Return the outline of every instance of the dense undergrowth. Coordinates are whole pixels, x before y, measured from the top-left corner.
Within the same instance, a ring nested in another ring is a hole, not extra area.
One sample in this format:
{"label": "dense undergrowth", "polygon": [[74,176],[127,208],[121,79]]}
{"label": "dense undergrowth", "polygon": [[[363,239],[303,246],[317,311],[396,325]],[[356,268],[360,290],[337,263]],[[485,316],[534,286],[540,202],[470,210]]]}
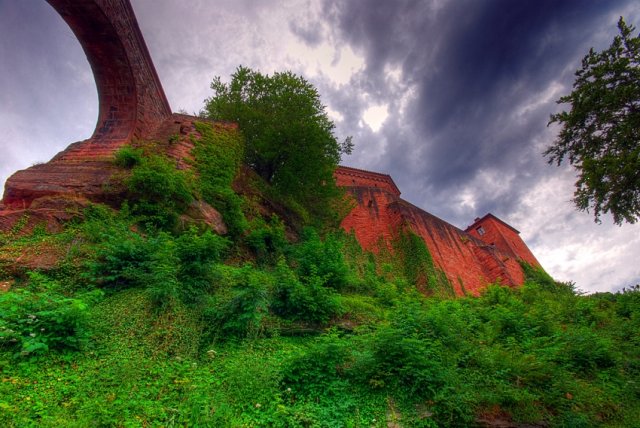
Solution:
{"label": "dense undergrowth", "polygon": [[[210,142],[196,149],[194,172],[176,171],[163,156],[126,147],[116,159],[128,174],[122,178],[128,199],[116,210],[95,204],[58,234],[47,234],[42,227],[23,235],[16,230],[1,236],[2,253],[20,252],[25,248],[59,248],[64,255],[54,270],[18,272],[3,268],[2,280],[12,282],[12,290],[0,294],[0,425],[10,427],[35,426],[254,426],[299,427],[473,426],[499,423],[532,426],[634,426],[640,418],[640,291],[580,295],[568,284],[556,283],[543,272],[525,265],[528,281],[517,290],[491,285],[481,297],[454,298],[447,280],[434,267],[427,249],[410,234],[402,235],[390,253],[377,257],[362,251],[353,237],[336,230],[301,227],[289,232],[281,217],[260,210],[260,201],[231,191],[232,178],[238,172],[240,147],[223,141],[217,145],[205,126],[199,131]],[[195,199],[203,199],[217,207],[232,227],[226,238],[207,229],[178,222],[182,211]],[[226,156],[235,167],[216,169],[215,161]]]}

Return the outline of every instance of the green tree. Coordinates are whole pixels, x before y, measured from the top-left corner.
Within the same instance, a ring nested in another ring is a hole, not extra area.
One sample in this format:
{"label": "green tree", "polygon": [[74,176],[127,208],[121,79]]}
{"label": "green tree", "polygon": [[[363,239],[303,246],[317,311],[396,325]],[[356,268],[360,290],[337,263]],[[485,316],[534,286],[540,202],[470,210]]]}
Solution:
{"label": "green tree", "polygon": [[640,213],[640,36],[632,37],[635,27],[627,25],[621,16],[618,25],[619,32],[608,49],[598,53],[592,48],[582,61],[582,67],[577,71],[572,93],[559,99],[557,103],[571,103],[571,110],[551,115],[550,123],[559,123],[562,128],[555,142],[544,153],[550,163],[561,164],[565,159],[579,171],[573,200],[578,209],[587,211],[592,207],[596,222],[600,221],[601,214],[611,213],[616,224],[620,224],[624,221],[631,223],[638,221]]}
{"label": "green tree", "polygon": [[350,153],[352,147],[350,137],[342,144],[335,139],[333,122],[329,119],[315,87],[303,78],[290,72],[274,73],[271,77],[241,66],[233,73],[230,83],[223,83],[219,77],[215,77],[211,85],[214,95],[206,100],[204,115],[215,120],[232,121],[238,123],[246,141],[245,162],[275,189],[278,194],[292,198],[312,214],[320,214],[327,211],[327,205],[339,193],[333,177],[333,173],[343,153]]}

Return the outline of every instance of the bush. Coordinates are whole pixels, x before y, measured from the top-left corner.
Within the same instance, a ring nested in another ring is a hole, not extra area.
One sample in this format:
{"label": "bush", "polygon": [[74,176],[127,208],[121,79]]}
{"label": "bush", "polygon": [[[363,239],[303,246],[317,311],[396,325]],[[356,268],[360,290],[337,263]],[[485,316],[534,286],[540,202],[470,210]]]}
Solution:
{"label": "bush", "polygon": [[210,323],[213,328],[210,335],[221,335],[218,337],[255,338],[261,336],[265,330],[265,321],[268,315],[269,297],[268,291],[271,284],[271,278],[263,272],[257,270],[250,265],[246,265],[241,268],[228,268],[221,270],[219,274],[227,275],[224,281],[231,285],[227,293],[219,293],[212,299],[204,314],[205,322]]}
{"label": "bush", "polygon": [[276,266],[275,275],[274,297],[271,306],[274,313],[284,318],[299,321],[306,321],[312,323],[326,323],[340,312],[340,305],[334,290],[324,287],[321,279],[316,275],[307,276],[305,284],[300,281],[281,258]]}
{"label": "bush", "polygon": [[170,303],[178,297],[188,302],[195,302],[212,286],[213,278],[212,268],[221,258],[228,245],[227,240],[214,234],[209,230],[199,233],[195,228],[191,228],[176,238],[164,231],[144,236],[132,231],[124,223],[117,227],[112,228],[110,235],[102,235],[102,241],[97,244],[94,259],[87,263],[87,274],[92,281],[105,288],[118,289],[134,287],[144,287],[148,289],[153,302],[160,307]]}
{"label": "bush", "polygon": [[199,233],[195,228],[191,228],[176,238],[176,253],[179,264],[177,275],[180,283],[180,293],[187,302],[194,302],[213,286],[213,265],[220,261],[229,244],[227,239],[214,234],[209,230]]}
{"label": "bush", "polygon": [[193,179],[188,172],[176,169],[174,162],[163,156],[152,154],[140,158],[131,170],[130,175],[123,181],[127,188],[127,197],[130,201],[132,214],[138,216],[141,223],[162,229],[170,229],[175,226],[179,214],[192,202],[194,190],[191,183]]}
{"label": "bush", "polygon": [[128,145],[126,145],[119,149],[115,154],[114,163],[118,166],[122,168],[130,169],[142,163],[144,155],[142,149],[134,148]]}
{"label": "bush", "polygon": [[0,293],[0,349],[16,351],[15,356],[26,356],[43,354],[50,350],[78,350],[88,341],[88,332],[86,323],[87,305],[81,299],[67,298],[52,291],[35,293],[25,289],[15,289],[9,292]]}
{"label": "bush", "polygon": [[283,385],[292,389],[296,394],[314,399],[326,395],[330,395],[338,389],[344,388],[348,383],[344,377],[345,371],[351,359],[351,348],[348,341],[342,339],[333,331],[316,339],[312,345],[303,352],[293,357],[286,362],[283,368]]}
{"label": "bush", "polygon": [[297,271],[299,276],[302,280],[307,282],[311,279],[317,277],[321,279],[322,284],[338,290],[342,289],[348,282],[350,271],[349,267],[346,263],[343,255],[344,245],[338,235],[330,234],[325,237],[324,241],[320,238],[317,232],[312,228],[305,228],[302,237],[302,243],[297,246],[293,249],[293,256],[298,265]]}
{"label": "bush", "polygon": [[268,222],[259,217],[253,220],[248,234],[245,238],[245,242],[249,248],[254,254],[258,263],[263,263],[274,264],[286,251],[288,243],[285,237],[285,230],[284,225],[277,215],[272,215]]}

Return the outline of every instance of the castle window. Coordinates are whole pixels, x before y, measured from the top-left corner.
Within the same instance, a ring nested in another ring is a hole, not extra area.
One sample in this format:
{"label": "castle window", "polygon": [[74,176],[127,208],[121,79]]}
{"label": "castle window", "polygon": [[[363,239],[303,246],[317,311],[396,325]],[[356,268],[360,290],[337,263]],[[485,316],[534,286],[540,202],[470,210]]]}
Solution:
{"label": "castle window", "polygon": [[485,233],[484,227],[480,226],[476,228],[476,230],[480,236],[484,235]]}

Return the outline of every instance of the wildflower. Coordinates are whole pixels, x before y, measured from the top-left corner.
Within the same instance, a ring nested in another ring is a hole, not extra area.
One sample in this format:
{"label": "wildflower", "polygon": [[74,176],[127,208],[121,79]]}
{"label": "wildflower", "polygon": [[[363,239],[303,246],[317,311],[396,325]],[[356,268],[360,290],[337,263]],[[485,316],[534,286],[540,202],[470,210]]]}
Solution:
{"label": "wildflower", "polygon": [[256,403],[255,406],[256,410],[257,409],[261,408],[261,404],[260,403]]}
{"label": "wildflower", "polygon": [[36,334],[34,333],[30,333],[29,336],[33,338],[34,337],[36,337]]}

